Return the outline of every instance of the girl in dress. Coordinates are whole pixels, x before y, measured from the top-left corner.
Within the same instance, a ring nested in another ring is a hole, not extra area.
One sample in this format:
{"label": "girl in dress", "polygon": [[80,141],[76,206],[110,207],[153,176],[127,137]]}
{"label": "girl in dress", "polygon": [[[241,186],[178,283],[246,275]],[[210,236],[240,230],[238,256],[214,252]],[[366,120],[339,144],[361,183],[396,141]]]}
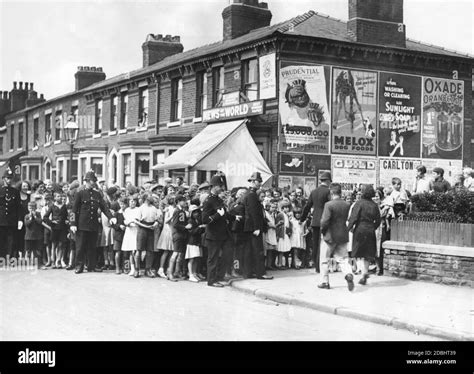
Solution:
{"label": "girl in dress", "polygon": [[288,215],[290,211],[291,205],[288,201],[281,204],[282,211],[278,213],[276,220],[276,233],[278,241],[277,246],[278,257],[277,264],[277,269],[288,269],[288,265],[287,261],[283,266],[283,255],[286,254],[287,256],[291,249],[291,241],[289,235],[292,232],[291,223]]}
{"label": "girl in dress", "polygon": [[197,273],[200,258],[202,257],[202,251],[200,247],[201,241],[201,237],[204,231],[206,225],[202,224],[201,215],[201,210],[195,205],[191,205],[189,209],[190,217],[188,223],[192,226],[189,230],[190,234],[188,237],[188,242],[185,255],[185,259],[188,260],[188,265],[189,281],[194,282],[198,282],[202,280]]}
{"label": "girl in dress", "polygon": [[275,223],[277,206],[276,202],[267,201],[264,206],[265,210],[265,217],[267,222],[268,228],[267,232],[263,234],[264,244],[264,248],[266,251],[266,270],[275,270],[274,266],[274,259],[275,251],[277,247],[276,224]]}
{"label": "girl in dress", "polygon": [[138,226],[135,220],[139,218],[138,200],[138,196],[131,196],[129,202],[129,207],[125,209],[124,214],[124,223],[126,227],[122,243],[121,251],[129,253],[124,254],[129,256],[130,266],[130,271],[129,275],[132,276],[134,275],[136,269],[134,261],[133,253],[137,248],[137,240]]}
{"label": "girl in dress", "polygon": [[301,267],[300,255],[304,254],[305,248],[306,222],[300,223],[300,219],[302,215],[302,211],[299,207],[294,210],[294,215],[291,219],[292,231],[291,242],[292,258],[292,262],[291,267],[299,270]]}
{"label": "girl in dress", "polygon": [[169,255],[173,252],[173,245],[172,232],[171,221],[174,213],[175,207],[175,200],[174,196],[168,196],[167,205],[164,209],[164,223],[162,231],[160,237],[158,241],[157,248],[162,251],[160,262],[160,267],[158,271],[158,276],[166,279],[166,275],[164,271],[164,268]]}

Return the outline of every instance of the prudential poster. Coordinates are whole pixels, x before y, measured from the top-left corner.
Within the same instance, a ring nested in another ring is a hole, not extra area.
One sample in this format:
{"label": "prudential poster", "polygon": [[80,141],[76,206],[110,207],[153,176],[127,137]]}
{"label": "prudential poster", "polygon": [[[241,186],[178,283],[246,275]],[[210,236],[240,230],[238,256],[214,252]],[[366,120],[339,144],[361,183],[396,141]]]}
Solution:
{"label": "prudential poster", "polygon": [[279,148],[280,152],[300,152],[316,154],[329,154],[329,136],[330,114],[328,107],[327,92],[327,76],[324,66],[304,65],[293,65],[280,68],[280,97],[279,101],[280,123],[280,141]]}
{"label": "prudential poster", "polygon": [[347,69],[333,68],[332,99],[332,152],[336,153],[354,155],[376,155],[376,146],[377,128],[376,124],[377,98],[377,73]]}

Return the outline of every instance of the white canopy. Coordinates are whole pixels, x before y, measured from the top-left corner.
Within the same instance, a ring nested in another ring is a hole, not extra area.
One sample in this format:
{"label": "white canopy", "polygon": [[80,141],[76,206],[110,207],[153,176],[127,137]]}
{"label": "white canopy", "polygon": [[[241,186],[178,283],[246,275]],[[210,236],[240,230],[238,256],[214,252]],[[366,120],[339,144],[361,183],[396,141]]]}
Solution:
{"label": "white canopy", "polygon": [[253,172],[260,172],[264,183],[270,179],[272,173],[259,151],[246,126],[246,120],[233,121],[208,125],[197,135],[161,163],[154,166],[153,170],[167,170],[188,168],[192,170],[213,170],[222,171],[225,175],[229,189],[236,187],[248,185],[248,179]]}

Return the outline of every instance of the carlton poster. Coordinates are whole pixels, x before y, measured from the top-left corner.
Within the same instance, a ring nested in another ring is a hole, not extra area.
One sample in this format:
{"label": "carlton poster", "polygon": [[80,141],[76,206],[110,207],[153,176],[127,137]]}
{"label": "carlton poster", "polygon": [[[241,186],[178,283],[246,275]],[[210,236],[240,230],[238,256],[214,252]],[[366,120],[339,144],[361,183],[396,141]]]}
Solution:
{"label": "carlton poster", "polygon": [[332,153],[360,155],[376,155],[376,128],[377,73],[347,69],[334,68],[333,73],[332,96]]}
{"label": "carlton poster", "polygon": [[324,66],[304,65],[281,67],[280,72],[280,100],[279,104],[280,114],[280,142],[279,151],[284,152],[300,152],[318,154],[329,154],[329,134],[330,114],[328,107],[326,74]]}
{"label": "carlton poster", "polygon": [[379,135],[379,151],[377,155],[387,157],[397,157],[420,158],[421,124],[421,77],[381,72],[379,84],[379,119],[378,123]]}

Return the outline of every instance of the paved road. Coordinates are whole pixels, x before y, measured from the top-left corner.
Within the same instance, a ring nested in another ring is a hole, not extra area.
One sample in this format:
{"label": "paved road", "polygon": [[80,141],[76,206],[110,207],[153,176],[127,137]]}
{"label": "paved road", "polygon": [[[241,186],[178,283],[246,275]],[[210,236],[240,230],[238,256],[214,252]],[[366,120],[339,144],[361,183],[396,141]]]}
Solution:
{"label": "paved road", "polygon": [[202,283],[197,284],[185,281],[174,283],[162,279],[134,278],[124,275],[117,275],[112,272],[75,274],[62,270],[44,270],[33,274],[22,272],[0,271],[0,340],[191,340],[226,340],[231,341],[252,340],[305,341],[334,340],[382,340],[395,341],[438,340],[428,336],[416,335],[410,332],[302,308],[260,300],[252,296],[237,292],[229,288],[212,288]]}

